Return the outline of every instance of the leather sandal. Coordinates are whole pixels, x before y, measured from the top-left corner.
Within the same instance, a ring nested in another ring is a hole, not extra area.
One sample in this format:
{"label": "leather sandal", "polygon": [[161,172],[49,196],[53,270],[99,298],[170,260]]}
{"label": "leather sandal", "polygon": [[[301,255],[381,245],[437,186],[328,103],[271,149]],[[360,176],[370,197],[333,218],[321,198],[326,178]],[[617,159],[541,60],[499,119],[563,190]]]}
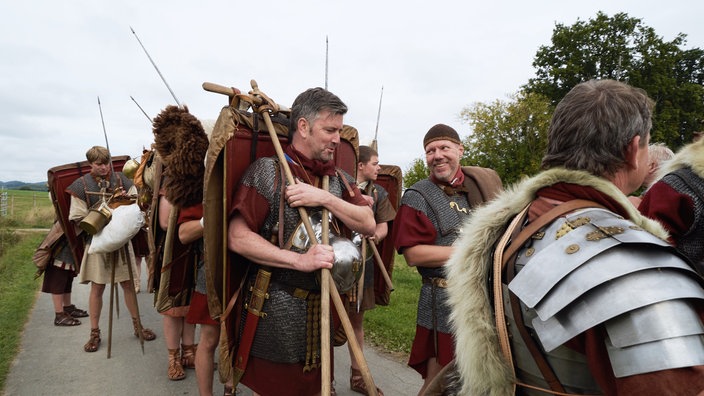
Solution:
{"label": "leather sandal", "polygon": [[197,349],[197,344],[187,345],[181,344],[181,363],[184,368],[195,369],[195,356]]}
{"label": "leather sandal", "polygon": [[[156,339],[156,335],[151,329],[147,328],[141,327],[142,336],[145,341],[151,341],[155,339]],[[138,323],[137,318],[132,318],[134,331],[134,335],[139,338],[138,327],[142,323]]]}
{"label": "leather sandal", "polygon": [[181,380],[186,378],[186,374],[181,364],[181,359],[179,355],[180,351],[179,349],[168,349],[169,360],[169,364],[167,373],[168,379],[174,381]]}
{"label": "leather sandal", "polygon": [[64,313],[68,314],[73,317],[76,318],[88,317],[89,315],[87,311],[78,308],[73,304],[67,306],[66,307],[65,305],[63,309]]}
{"label": "leather sandal", "polygon": [[[352,391],[360,393],[365,395],[369,395],[367,387],[360,370],[355,369],[351,368],[350,384],[350,388]],[[377,387],[376,389],[379,396],[384,396],[383,392]]]}
{"label": "leather sandal", "polygon": [[101,342],[100,332],[100,328],[92,328],[91,330],[90,337],[89,341],[84,345],[84,351],[87,352],[96,352]]}
{"label": "leather sandal", "polygon": [[237,388],[238,387],[233,388],[227,385],[224,385],[224,387],[223,396],[234,396],[241,393],[241,389]]}
{"label": "leather sandal", "polygon": [[72,317],[72,316],[65,312],[60,312],[62,313],[56,313],[56,316],[54,321],[54,325],[57,326],[76,326],[81,324],[81,321]]}

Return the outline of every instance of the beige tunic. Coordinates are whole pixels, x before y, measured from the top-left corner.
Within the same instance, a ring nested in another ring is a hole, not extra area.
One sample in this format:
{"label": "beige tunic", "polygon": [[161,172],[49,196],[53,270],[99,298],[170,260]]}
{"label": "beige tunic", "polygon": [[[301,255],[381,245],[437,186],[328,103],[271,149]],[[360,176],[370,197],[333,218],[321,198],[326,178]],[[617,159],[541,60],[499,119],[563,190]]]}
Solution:
{"label": "beige tunic", "polygon": [[[112,266],[115,262],[115,282],[121,282],[130,280],[127,264],[132,265],[134,275],[136,278],[136,262],[131,241],[130,241],[116,251],[109,253],[98,253],[88,254],[90,239],[86,245],[79,275],[79,282],[84,283],[93,282],[99,284],[109,284],[112,276]],[[85,201],[75,197],[72,195],[69,214],[69,220],[79,222],[90,212]]]}

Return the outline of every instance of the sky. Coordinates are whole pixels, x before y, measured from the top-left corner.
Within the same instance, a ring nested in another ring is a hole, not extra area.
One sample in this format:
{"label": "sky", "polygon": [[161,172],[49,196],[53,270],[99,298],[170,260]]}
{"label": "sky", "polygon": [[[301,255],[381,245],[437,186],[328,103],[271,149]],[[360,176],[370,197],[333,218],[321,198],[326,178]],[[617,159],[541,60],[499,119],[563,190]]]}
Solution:
{"label": "sky", "polygon": [[540,46],[549,45],[555,24],[573,25],[577,20],[587,21],[601,11],[611,16],[621,11],[641,20],[667,42],[680,33],[687,34],[686,48],[704,47],[704,2],[687,0],[653,1],[594,0],[587,2],[558,0],[430,1],[329,1],[317,0],[273,1],[92,0],[27,0],[1,2],[0,16],[0,181],[46,182],[48,168],[84,160],[88,147],[107,144],[112,154],[137,156],[153,142],[150,119],[175,100],[138,42],[139,38],[179,102],[203,122],[215,120],[228,97],[202,90],[203,81],[250,91],[250,80],[256,80],[261,91],[280,104],[289,107],[297,95],[308,88],[325,85],[327,50],[327,86],[350,107],[344,121],[358,129],[361,144],[369,144],[376,133],[381,163],[399,165],[405,172],[415,159],[423,157],[422,138],[429,128],[440,122],[451,126],[464,138],[471,133],[470,126],[460,121],[460,111],[477,103],[506,100],[534,75],[533,59]]}

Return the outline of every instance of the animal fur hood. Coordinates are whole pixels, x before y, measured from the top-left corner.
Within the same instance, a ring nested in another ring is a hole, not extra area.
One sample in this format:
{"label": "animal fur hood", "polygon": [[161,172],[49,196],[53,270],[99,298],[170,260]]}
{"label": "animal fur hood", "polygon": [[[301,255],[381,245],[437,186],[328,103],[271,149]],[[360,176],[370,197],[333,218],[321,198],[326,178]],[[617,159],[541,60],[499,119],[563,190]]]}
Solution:
{"label": "animal fur hood", "polygon": [[513,369],[506,364],[499,347],[492,306],[489,301],[487,286],[489,275],[492,270],[492,254],[496,244],[512,218],[535,199],[538,189],[562,182],[591,187],[611,197],[624,207],[631,221],[642,228],[663,239],[667,239],[667,233],[660,224],[641,215],[618,188],[607,180],[582,171],[555,168],[540,173],[509,188],[488,204],[474,212],[463,226],[464,234],[455,242],[453,255],[445,266],[447,272],[449,300],[452,312],[450,318],[456,342],[456,365],[462,382],[461,395],[485,396],[513,395]]}
{"label": "animal fur hood", "polygon": [[167,106],[153,121],[153,132],[155,139],[155,148],[164,163],[164,186],[166,190],[166,197],[174,206],[186,207],[201,203],[203,198],[203,178],[205,170],[204,160],[208,145],[208,138],[200,121],[194,116],[190,114],[187,107]]}
{"label": "animal fur hood", "polygon": [[694,173],[698,175],[700,178],[704,178],[704,137],[698,141],[687,145],[677,152],[673,158],[663,163],[658,173],[658,179],[660,179],[667,174],[682,168],[690,167]]}

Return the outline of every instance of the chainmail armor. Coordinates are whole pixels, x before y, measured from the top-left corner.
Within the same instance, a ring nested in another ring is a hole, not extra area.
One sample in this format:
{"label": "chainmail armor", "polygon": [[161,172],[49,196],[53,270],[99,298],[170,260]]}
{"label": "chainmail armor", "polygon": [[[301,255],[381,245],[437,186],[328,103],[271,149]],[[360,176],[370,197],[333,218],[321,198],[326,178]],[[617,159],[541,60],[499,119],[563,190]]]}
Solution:
{"label": "chainmail armor", "polygon": [[[251,351],[253,356],[280,363],[294,363],[306,361],[308,331],[309,297],[293,296],[294,291],[306,291],[319,299],[320,286],[316,272],[309,273],[283,268],[268,268],[272,273],[270,286],[268,291],[269,297],[264,303],[262,310],[267,315],[259,320]],[[279,206],[281,199],[283,178],[278,159],[271,157],[259,159],[253,163],[242,178],[242,185],[254,188],[268,201],[270,211],[259,233],[265,240],[271,240],[273,230],[279,221]],[[284,239],[280,242],[281,246],[290,238],[301,221],[298,208],[291,208],[284,199],[283,230]],[[339,176],[331,176],[329,180],[329,192],[340,198],[345,187]],[[253,263],[247,283],[253,285],[259,265]],[[309,217],[322,208],[307,208]],[[247,293],[245,301],[249,301],[251,293]],[[353,180],[350,176],[340,171],[349,180]],[[300,252],[298,248],[292,247],[292,251]],[[243,310],[243,318],[246,318],[246,310]]]}
{"label": "chainmail armor", "polygon": [[[466,195],[460,194],[446,195],[437,185],[426,179],[416,183],[404,193],[401,204],[406,205],[422,212],[429,218],[437,232],[435,245],[444,246],[450,246],[460,236],[462,222],[471,212]],[[449,324],[450,307],[447,303],[447,289],[424,283],[421,288],[417,312],[417,324],[428,329],[434,329],[443,333],[451,333],[451,328]],[[445,278],[443,267],[436,268],[416,267],[423,278]],[[452,208],[452,202],[460,209],[466,209],[466,213]]]}
{"label": "chainmail armor", "polygon": [[704,238],[701,237],[704,235],[704,202],[701,197],[704,197],[704,180],[696,175],[690,168],[681,168],[663,177],[662,181],[670,186],[679,193],[688,195],[693,201],[694,207],[694,219],[692,228],[678,240],[677,249],[690,259],[695,266],[695,268],[700,274],[704,273]]}

